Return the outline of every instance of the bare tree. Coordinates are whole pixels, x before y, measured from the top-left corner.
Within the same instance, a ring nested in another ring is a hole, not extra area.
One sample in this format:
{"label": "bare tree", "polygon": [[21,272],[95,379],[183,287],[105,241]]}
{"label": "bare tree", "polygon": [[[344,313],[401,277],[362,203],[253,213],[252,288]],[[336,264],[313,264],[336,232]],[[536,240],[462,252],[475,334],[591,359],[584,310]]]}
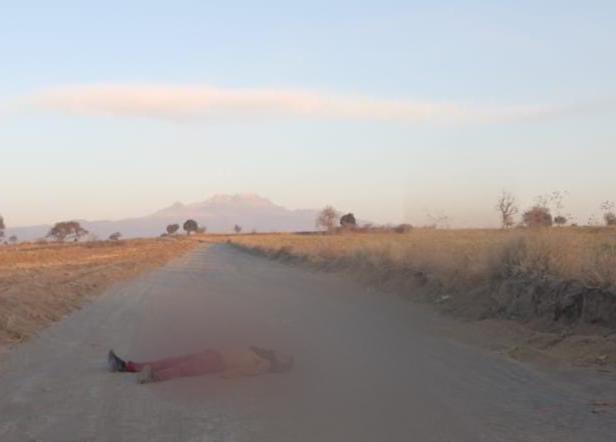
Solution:
{"label": "bare tree", "polygon": [[333,231],[335,227],[338,217],[338,213],[333,207],[328,205],[320,211],[318,215],[315,223],[317,228],[326,230],[327,231]]}
{"label": "bare tree", "polygon": [[174,234],[175,233],[179,230],[180,227],[179,224],[171,224],[166,227],[166,232],[170,235]]}
{"label": "bare tree", "polygon": [[191,232],[195,232],[197,231],[199,227],[196,221],[192,219],[189,219],[184,222],[183,227],[183,228],[187,235],[190,235]]}
{"label": "bare tree", "polygon": [[237,234],[241,233],[242,229],[241,225],[235,224],[233,230],[234,228],[234,232]]}
{"label": "bare tree", "polygon": [[71,237],[77,242],[83,236],[88,234],[89,232],[81,226],[79,222],[75,221],[67,221],[65,222],[59,222],[54,225],[50,230],[47,235],[47,237],[51,237],[59,241],[64,241],[66,238]]}
{"label": "bare tree", "polygon": [[560,212],[564,207],[564,200],[569,196],[569,192],[565,190],[566,191],[553,191],[550,195],[550,199],[551,203],[555,210],[558,216],[559,214],[560,216]]}
{"label": "bare tree", "polygon": [[450,226],[450,218],[446,214],[440,213],[433,214],[427,213],[426,215],[429,221],[429,223],[426,227],[437,229],[437,228],[441,228],[448,229]]}
{"label": "bare tree", "polygon": [[517,201],[513,194],[505,190],[503,190],[500,195],[496,206],[496,210],[499,211],[501,218],[501,222],[502,228],[511,228],[514,224],[514,217],[518,212]]}
{"label": "bare tree", "polygon": [[566,191],[559,191],[557,190],[547,194],[539,195],[534,198],[535,206],[544,207],[549,209],[557,215],[560,215],[563,208],[565,199],[569,196],[569,192],[565,190]]}

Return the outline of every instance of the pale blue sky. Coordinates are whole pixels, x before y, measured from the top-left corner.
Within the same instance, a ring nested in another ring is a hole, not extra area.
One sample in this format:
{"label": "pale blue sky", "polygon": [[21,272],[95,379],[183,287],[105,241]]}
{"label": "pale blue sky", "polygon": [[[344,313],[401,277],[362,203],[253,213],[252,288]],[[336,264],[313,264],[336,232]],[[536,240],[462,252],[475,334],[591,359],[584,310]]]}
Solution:
{"label": "pale blue sky", "polygon": [[531,204],[533,196],[558,189],[570,192],[566,211],[584,223],[605,199],[616,200],[616,3],[611,1],[419,2],[265,2],[130,2],[24,2],[0,5],[0,211],[11,225],[25,225],[71,218],[101,219],[143,215],[178,200],[191,203],[217,193],[256,192],[290,208],[319,207],[329,203],[371,221],[425,223],[427,213],[449,215],[453,225],[491,225],[497,221],[493,202],[502,187],[516,192],[523,206]]}

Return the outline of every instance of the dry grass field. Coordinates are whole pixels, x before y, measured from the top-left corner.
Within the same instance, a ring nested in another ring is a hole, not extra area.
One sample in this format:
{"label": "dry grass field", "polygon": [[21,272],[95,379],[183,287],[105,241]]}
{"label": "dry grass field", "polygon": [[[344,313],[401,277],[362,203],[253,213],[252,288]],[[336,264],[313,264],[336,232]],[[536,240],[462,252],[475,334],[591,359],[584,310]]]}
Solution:
{"label": "dry grass field", "polygon": [[245,235],[232,237],[233,242],[273,255],[283,253],[298,256],[316,264],[326,264],[338,260],[392,270],[408,270],[425,272],[437,276],[446,287],[471,287],[496,277],[517,275],[538,276],[547,275],[558,278],[578,280],[591,287],[616,286],[616,228],[587,228],[573,227],[531,230],[521,229],[508,230],[488,229],[463,230],[447,229],[415,229],[407,233],[347,233],[332,235],[301,235],[293,234]]}
{"label": "dry grass field", "polygon": [[179,236],[176,240],[155,239],[118,241],[114,242],[26,244],[0,247],[0,350],[6,344],[22,341],[50,323],[59,319],[78,307],[86,299],[98,293],[115,282],[129,278],[147,270],[163,264],[193,248],[199,242]]}

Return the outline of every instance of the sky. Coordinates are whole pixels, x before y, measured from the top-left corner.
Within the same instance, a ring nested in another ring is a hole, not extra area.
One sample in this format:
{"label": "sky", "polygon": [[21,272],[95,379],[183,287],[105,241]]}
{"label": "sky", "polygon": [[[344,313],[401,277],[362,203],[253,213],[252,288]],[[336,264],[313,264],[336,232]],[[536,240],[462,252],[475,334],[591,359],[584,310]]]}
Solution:
{"label": "sky", "polygon": [[372,222],[425,224],[446,216],[450,226],[493,226],[499,222],[493,206],[503,188],[515,194],[522,209],[531,205],[535,196],[558,190],[568,192],[563,211],[580,224],[600,217],[599,204],[616,198],[616,7],[615,1],[394,1],[226,2],[180,1],[24,2],[3,3],[0,14],[0,212],[9,226],[30,225],[68,219],[117,219],[148,214],[177,201],[196,202],[218,193],[255,192],[289,208],[318,208],[328,204]]}

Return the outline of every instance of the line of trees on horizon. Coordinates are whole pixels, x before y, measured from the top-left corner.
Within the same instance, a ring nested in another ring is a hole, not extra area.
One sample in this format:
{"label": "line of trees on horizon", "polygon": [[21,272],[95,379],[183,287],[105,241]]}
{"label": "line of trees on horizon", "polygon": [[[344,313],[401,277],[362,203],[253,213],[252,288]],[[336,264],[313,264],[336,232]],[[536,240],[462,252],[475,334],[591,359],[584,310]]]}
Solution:
{"label": "line of trees on horizon", "polygon": [[[578,225],[572,222],[572,216],[564,211],[565,206],[564,202],[569,195],[567,191],[556,191],[535,197],[532,206],[520,213],[518,200],[511,191],[503,190],[498,197],[495,209],[499,214],[501,228],[526,227],[532,228],[539,227],[564,226],[570,223],[573,227]],[[334,232],[355,231],[392,231],[403,233],[412,230],[412,225],[407,224],[376,226],[367,222],[360,227],[354,214],[350,212],[342,214],[330,205],[326,205],[317,215],[315,222],[316,229],[330,233]],[[86,237],[97,239],[76,220],[56,222],[42,240],[50,239],[60,242],[68,240],[79,241]],[[616,202],[608,200],[601,203],[599,208],[601,212],[604,226],[616,227]],[[186,235],[203,233],[207,232],[206,226],[200,226],[195,219],[187,219],[181,226]],[[18,238],[15,234],[5,239],[6,224],[4,218],[0,214],[0,244],[14,244],[18,242]],[[424,226],[434,228],[448,226],[449,217],[442,215],[436,217],[428,215],[431,221],[430,225]],[[160,236],[168,236],[175,235],[180,229],[180,224],[174,223],[166,226],[165,232]],[[122,232],[115,232],[109,235],[108,240],[117,241],[122,238]],[[242,225],[236,224],[232,227],[234,234],[240,234],[243,230]],[[585,225],[594,226],[599,224],[595,217],[590,217]],[[253,228],[252,233],[257,233]]]}
{"label": "line of trees on horizon", "polygon": [[[185,232],[187,236],[193,233],[205,233],[208,229],[204,226],[199,226],[198,222],[193,219],[188,219],[182,224],[182,228]],[[165,232],[161,235],[162,237],[175,235],[180,229],[180,224],[174,223],[166,226]]]}
{"label": "line of trees on horizon", "polygon": [[[192,219],[188,219],[183,223],[182,228],[186,233],[188,235],[195,233],[202,234],[207,232],[207,226],[200,226],[196,220]],[[166,232],[160,236],[170,236],[176,234],[180,228],[180,224],[174,223],[166,226]],[[233,227],[233,232],[237,234],[241,233],[243,229],[241,225],[235,224]],[[257,231],[253,229],[253,234]]]}
{"label": "line of trees on horizon", "polygon": [[356,216],[351,212],[342,214],[329,204],[321,210],[317,215],[315,222],[315,227],[319,230],[329,233],[335,233],[352,231],[359,232],[384,231],[392,231],[398,233],[406,233],[412,229],[411,224],[401,224],[394,226],[376,226],[371,223],[367,223],[359,227]]}
{"label": "line of trees on horizon", "polygon": [[[557,191],[535,197],[532,205],[520,214],[519,205],[517,198],[509,191],[503,190],[499,196],[495,208],[499,213],[500,222],[503,229],[508,229],[514,227],[526,227],[530,228],[558,226],[565,226],[572,220],[572,216],[564,212],[566,197],[570,194],[566,191]],[[328,205],[319,212],[315,221],[316,229],[330,233],[341,232],[351,230],[360,231],[388,230],[403,233],[412,230],[412,224],[400,224],[396,226],[388,225],[377,227],[369,223],[359,227],[356,219],[353,213],[347,213],[343,215],[332,206]],[[600,206],[604,225],[609,227],[616,226],[616,203],[612,201],[604,201]],[[436,228],[440,226],[448,226],[449,218],[444,215],[436,216],[428,215],[432,223],[424,227]],[[588,226],[598,225],[597,221],[592,217],[587,221]],[[521,217],[516,222],[516,217],[519,213]],[[578,226],[575,222],[571,226]]]}
{"label": "line of trees on horizon", "polygon": [[[519,212],[519,205],[516,197],[510,191],[504,190],[500,193],[495,209],[500,213],[501,226],[504,230],[515,226],[524,227],[538,227],[563,226],[570,222],[573,217],[569,214],[563,213],[565,199],[569,195],[567,191],[557,191],[535,197],[533,205],[521,214],[521,219],[516,223],[515,217]],[[604,201],[599,207],[602,213],[603,221],[605,226],[616,226],[616,204],[612,201]],[[587,225],[595,225],[599,223],[592,217],[587,220]],[[578,225],[574,223],[571,225]]]}

